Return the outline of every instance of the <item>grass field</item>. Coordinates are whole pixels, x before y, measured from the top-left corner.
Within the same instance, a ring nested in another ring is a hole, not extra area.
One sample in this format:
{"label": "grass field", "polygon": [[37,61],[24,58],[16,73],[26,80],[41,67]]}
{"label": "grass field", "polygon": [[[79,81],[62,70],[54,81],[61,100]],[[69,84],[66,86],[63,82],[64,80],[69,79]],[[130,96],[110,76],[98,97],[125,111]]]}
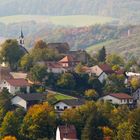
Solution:
{"label": "grass field", "polygon": [[70,96],[59,93],[55,93],[57,94],[54,96],[59,102],[59,100],[72,99],[77,99],[74,97]]}
{"label": "grass field", "polygon": [[5,24],[20,23],[20,22],[35,21],[37,23],[48,23],[46,22],[51,23],[56,25],[69,26],[78,26],[76,27],[84,26],[88,26],[98,24],[104,24],[109,23],[115,20],[116,19],[114,19],[110,17],[93,16],[84,15],[80,15],[64,16],[44,16],[28,15],[18,15],[14,16],[10,16],[0,17],[0,22],[4,23]]}

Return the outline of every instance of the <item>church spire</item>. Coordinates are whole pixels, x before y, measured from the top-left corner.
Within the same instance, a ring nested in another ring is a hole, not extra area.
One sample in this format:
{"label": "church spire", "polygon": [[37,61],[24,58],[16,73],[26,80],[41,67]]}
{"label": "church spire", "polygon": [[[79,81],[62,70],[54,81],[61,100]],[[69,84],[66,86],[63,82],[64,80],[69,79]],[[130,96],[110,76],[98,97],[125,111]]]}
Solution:
{"label": "church spire", "polygon": [[24,38],[23,32],[21,28],[21,36],[19,37]]}
{"label": "church spire", "polygon": [[19,38],[19,45],[23,47],[25,46],[24,43],[24,35],[22,29],[21,30],[21,34]]}

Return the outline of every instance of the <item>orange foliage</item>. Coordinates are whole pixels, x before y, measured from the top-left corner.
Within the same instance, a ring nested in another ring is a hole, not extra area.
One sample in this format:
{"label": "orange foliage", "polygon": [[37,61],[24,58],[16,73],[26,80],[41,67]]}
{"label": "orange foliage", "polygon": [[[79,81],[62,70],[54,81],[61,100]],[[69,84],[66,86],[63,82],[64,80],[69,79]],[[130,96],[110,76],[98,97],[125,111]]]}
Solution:
{"label": "orange foliage", "polygon": [[16,137],[12,136],[6,136],[1,140],[17,140]]}

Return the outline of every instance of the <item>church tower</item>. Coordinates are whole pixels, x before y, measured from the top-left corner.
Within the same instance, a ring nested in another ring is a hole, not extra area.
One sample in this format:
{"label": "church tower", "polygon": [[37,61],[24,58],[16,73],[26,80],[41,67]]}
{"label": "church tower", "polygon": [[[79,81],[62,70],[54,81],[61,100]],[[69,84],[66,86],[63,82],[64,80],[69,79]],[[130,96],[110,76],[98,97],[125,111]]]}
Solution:
{"label": "church tower", "polygon": [[22,48],[23,47],[25,46],[24,41],[24,37],[22,29],[21,30],[21,34],[19,38],[19,44]]}

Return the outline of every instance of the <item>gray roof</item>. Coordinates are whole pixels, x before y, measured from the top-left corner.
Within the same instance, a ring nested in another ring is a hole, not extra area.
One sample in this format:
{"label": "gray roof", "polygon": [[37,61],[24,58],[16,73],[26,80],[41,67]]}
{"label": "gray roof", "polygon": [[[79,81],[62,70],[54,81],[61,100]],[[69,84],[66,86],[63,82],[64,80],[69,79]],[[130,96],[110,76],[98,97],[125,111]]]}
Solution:
{"label": "gray roof", "polygon": [[78,99],[67,99],[65,100],[58,101],[57,103],[54,104],[60,103],[58,102],[62,102],[70,106],[79,106],[84,104],[86,102],[84,100]]}
{"label": "gray roof", "polygon": [[19,94],[15,96],[18,96],[23,99],[27,101],[36,101],[45,100],[46,98],[46,94],[41,93],[43,94],[39,93],[32,93],[28,94]]}

